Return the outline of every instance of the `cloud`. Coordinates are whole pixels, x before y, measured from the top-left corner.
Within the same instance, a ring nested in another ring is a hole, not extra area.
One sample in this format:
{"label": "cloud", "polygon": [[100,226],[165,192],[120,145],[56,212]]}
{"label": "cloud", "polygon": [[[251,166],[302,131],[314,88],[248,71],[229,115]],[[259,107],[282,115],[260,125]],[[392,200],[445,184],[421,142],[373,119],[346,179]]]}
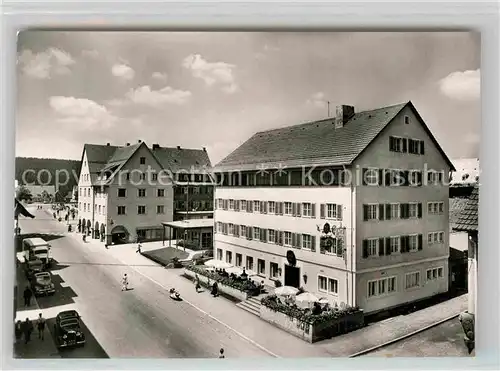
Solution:
{"label": "cloud", "polygon": [[125,80],[132,80],[135,76],[135,72],[132,68],[125,64],[115,64],[114,66],[113,64],[111,71],[114,76],[117,77],[121,78]]}
{"label": "cloud", "polygon": [[313,94],[308,98],[306,102],[307,104],[318,108],[322,108],[326,107],[327,103],[326,99],[325,101],[325,96],[323,92],[318,92]]}
{"label": "cloud", "polygon": [[166,82],[167,78],[167,74],[165,73],[159,72],[155,72],[152,74],[152,78],[156,80],[159,80],[163,82]]}
{"label": "cloud", "polygon": [[18,58],[18,63],[24,75],[37,79],[49,79],[55,75],[63,75],[71,73],[70,66],[76,63],[70,54],[58,48],[48,48],[45,52],[35,53],[28,49],[22,51]]}
{"label": "cloud", "polygon": [[88,128],[98,127],[99,128],[110,126],[117,120],[117,117],[110,113],[107,108],[91,100],[80,98],[61,96],[53,96],[49,98],[49,104],[52,109],[58,116],[58,122],[65,124],[70,124],[74,126]]}
{"label": "cloud", "polygon": [[451,73],[447,76],[439,81],[440,90],[443,94],[452,99],[461,100],[476,100],[480,98],[480,69],[475,70],[459,71]]}
{"label": "cloud", "polygon": [[83,50],[81,54],[82,54],[82,56],[93,59],[97,59],[99,56],[99,52],[96,50]]}
{"label": "cloud", "polygon": [[143,86],[136,89],[131,89],[125,96],[133,103],[156,107],[165,104],[174,104],[181,105],[186,103],[191,97],[191,92],[189,91],[176,90],[168,86],[165,87],[159,90],[152,90],[150,86]]}
{"label": "cloud", "polygon": [[239,90],[234,78],[233,71],[236,66],[225,62],[207,62],[200,54],[192,54],[185,58],[183,62],[183,67],[191,71],[192,75],[203,80],[207,86],[219,85],[224,92],[231,94]]}

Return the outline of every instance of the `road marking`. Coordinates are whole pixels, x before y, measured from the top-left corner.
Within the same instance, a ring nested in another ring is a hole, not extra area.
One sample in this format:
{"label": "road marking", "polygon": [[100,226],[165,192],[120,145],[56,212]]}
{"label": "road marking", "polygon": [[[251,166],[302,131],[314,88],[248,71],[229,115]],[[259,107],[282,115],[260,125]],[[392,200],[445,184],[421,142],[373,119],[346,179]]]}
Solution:
{"label": "road marking", "polygon": [[[216,318],[199,307],[183,298],[183,301],[215,321],[224,326],[231,331],[232,331],[242,338],[274,357],[277,358],[281,358],[281,357],[249,338],[237,330]],[[144,277],[162,288],[167,291],[170,290],[162,284],[152,278],[141,272],[133,266],[129,267]],[[118,258],[123,263],[125,264],[125,262]]]}

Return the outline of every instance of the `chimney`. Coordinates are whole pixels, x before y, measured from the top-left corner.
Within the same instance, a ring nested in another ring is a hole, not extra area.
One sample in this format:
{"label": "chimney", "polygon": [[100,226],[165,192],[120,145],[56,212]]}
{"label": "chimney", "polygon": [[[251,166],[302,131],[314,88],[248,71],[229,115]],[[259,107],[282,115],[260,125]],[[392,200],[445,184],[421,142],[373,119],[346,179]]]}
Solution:
{"label": "chimney", "polygon": [[130,147],[130,143],[126,143],[127,148],[129,145]]}
{"label": "chimney", "polygon": [[181,148],[181,146],[177,146],[177,149],[180,150]]}
{"label": "chimney", "polygon": [[141,141],[139,138],[138,143],[142,143],[142,139]]}
{"label": "chimney", "polygon": [[205,153],[206,151],[206,147],[204,147],[202,148]]}
{"label": "chimney", "polygon": [[106,146],[110,146],[110,143],[107,143]]}
{"label": "chimney", "polygon": [[153,144],[152,147],[153,150],[158,149],[160,148],[159,144]]}
{"label": "chimney", "polygon": [[355,112],[354,107],[352,106],[345,105],[341,105],[336,107],[335,128],[341,128],[354,116]]}

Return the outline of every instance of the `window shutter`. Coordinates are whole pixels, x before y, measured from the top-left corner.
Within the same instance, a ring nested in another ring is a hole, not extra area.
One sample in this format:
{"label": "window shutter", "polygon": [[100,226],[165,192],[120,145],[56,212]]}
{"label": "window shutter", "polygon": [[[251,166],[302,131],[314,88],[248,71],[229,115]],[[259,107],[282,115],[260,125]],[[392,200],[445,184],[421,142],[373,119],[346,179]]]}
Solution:
{"label": "window shutter", "polygon": [[421,171],[418,171],[417,174],[417,186],[422,186],[423,184],[423,175]]}
{"label": "window shutter", "polygon": [[424,141],[420,141],[420,154],[423,155],[425,154],[424,147]]}
{"label": "window shutter", "polygon": [[301,203],[297,203],[296,206],[296,214],[299,218],[301,215]]}
{"label": "window shutter", "polygon": [[284,244],[284,233],[285,232],[281,231],[279,233],[279,243],[282,247]]}
{"label": "window shutter", "polygon": [[316,251],[316,236],[311,236],[311,251],[314,252]]}
{"label": "window shutter", "polygon": [[343,257],[344,255],[344,251],[343,240],[341,239],[336,239],[336,244],[337,248],[336,255],[340,257]]}
{"label": "window shutter", "polygon": [[248,202],[249,206],[249,212],[253,212],[253,201],[250,201]]}
{"label": "window shutter", "polygon": [[264,213],[266,213],[267,215],[268,209],[268,202],[266,201],[263,202],[263,207]]}
{"label": "window shutter", "polygon": [[316,216],[316,205],[317,204],[313,203],[311,205],[311,215],[314,219]]}
{"label": "window shutter", "polygon": [[423,236],[424,235],[420,234],[418,236],[418,249],[419,251],[423,249]]}
{"label": "window shutter", "polygon": [[240,211],[240,200],[235,200],[235,207],[236,211]]}
{"label": "window shutter", "polygon": [[407,186],[410,184],[410,172],[408,170],[404,170],[406,171],[403,171],[404,184],[402,185]]}
{"label": "window shutter", "polygon": [[390,136],[389,139],[389,149],[390,151],[394,151],[394,137]]}
{"label": "window shutter", "polygon": [[298,249],[301,249],[302,247],[302,235],[300,234],[296,234],[296,245]]}
{"label": "window shutter", "polygon": [[378,250],[379,256],[383,256],[385,252],[384,247],[384,238],[379,238],[379,252]]}
{"label": "window shutter", "polygon": [[343,219],[343,206],[341,205],[337,205],[337,220],[342,221]]}
{"label": "window shutter", "polygon": [[279,205],[280,215],[283,215],[284,213],[284,202],[279,202]]}
{"label": "window shutter", "polygon": [[259,206],[261,215],[263,212],[264,214],[264,203],[263,201],[259,201]]}
{"label": "window shutter", "polygon": [[385,186],[391,186],[391,171],[386,169],[385,172]]}
{"label": "window shutter", "polygon": [[422,218],[422,203],[418,203],[418,218]]}
{"label": "window shutter", "polygon": [[279,231],[274,230],[274,242],[275,244],[279,244]]}
{"label": "window shutter", "polygon": [[363,205],[363,220],[366,221],[368,220],[368,205]]}
{"label": "window shutter", "polygon": [[384,171],[383,169],[379,169],[378,172],[378,184],[379,186],[383,186],[384,184]]}
{"label": "window shutter", "polygon": [[320,217],[321,219],[325,219],[325,204],[320,204]]}
{"label": "window shutter", "polygon": [[379,220],[384,220],[384,216],[385,206],[384,204],[379,204]]}
{"label": "window shutter", "polygon": [[214,210],[217,210],[218,209],[218,205],[219,199],[215,199],[214,208]]}
{"label": "window shutter", "polygon": [[247,228],[249,239],[253,239],[253,228],[255,227],[249,226]]}
{"label": "window shutter", "polygon": [[363,240],[362,245],[363,243],[363,258],[368,258],[368,240]]}
{"label": "window shutter", "polygon": [[366,186],[367,184],[366,174],[368,170],[369,169],[363,168],[362,171],[361,176],[362,174],[362,185]]}
{"label": "window shutter", "polygon": [[235,237],[239,237],[239,225],[234,225],[234,233]]}
{"label": "window shutter", "polygon": [[400,205],[400,217],[401,219],[405,219],[405,205],[406,204],[402,203]]}
{"label": "window shutter", "polygon": [[386,239],[385,247],[386,255],[390,255],[391,253],[391,246],[390,239],[389,237],[387,238]]}
{"label": "window shutter", "polygon": [[260,232],[260,238],[261,242],[265,242],[267,241],[266,236],[266,234],[267,230],[265,229],[261,229]]}
{"label": "window shutter", "polygon": [[292,236],[291,246],[295,248],[296,246],[297,248],[296,239],[296,234],[294,233],[292,233],[291,238]]}
{"label": "window shutter", "polygon": [[296,211],[297,205],[296,203],[292,203],[292,216],[296,216]]}
{"label": "window shutter", "polygon": [[385,219],[387,220],[391,220],[391,205],[389,204],[385,204]]}
{"label": "window shutter", "polygon": [[402,140],[402,151],[403,153],[407,153],[407,140],[408,139],[404,138]]}

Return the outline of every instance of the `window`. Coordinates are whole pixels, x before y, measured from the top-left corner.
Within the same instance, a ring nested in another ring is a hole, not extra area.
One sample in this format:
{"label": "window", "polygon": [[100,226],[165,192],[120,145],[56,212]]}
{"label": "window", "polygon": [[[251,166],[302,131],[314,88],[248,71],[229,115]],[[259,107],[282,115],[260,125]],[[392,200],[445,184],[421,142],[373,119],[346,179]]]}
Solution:
{"label": "window", "polygon": [[438,277],[440,278],[444,277],[443,276],[444,269],[441,267],[439,267],[438,270]]}
{"label": "window", "polygon": [[323,244],[322,242],[322,246],[326,254],[336,254],[337,252],[337,239],[335,238],[330,238],[332,239],[327,239]]}
{"label": "window", "polygon": [[98,208],[98,213],[101,214],[101,205],[99,205]]}
{"label": "window", "polygon": [[245,225],[241,225],[240,228],[240,236],[245,238],[247,233],[247,227]]}
{"label": "window", "polygon": [[260,201],[253,201],[253,211],[256,212],[260,212]]}
{"label": "window", "polygon": [[105,206],[103,206],[102,208],[102,212],[105,216],[106,213],[105,210]]}
{"label": "window", "polygon": [[328,288],[328,280],[326,277],[322,276],[318,276],[318,290],[320,291],[327,292]]}
{"label": "window", "polygon": [[284,205],[284,214],[286,215],[290,215],[288,216],[292,215],[292,203],[290,202],[285,202]]}
{"label": "window", "polygon": [[260,228],[256,227],[253,227],[253,239],[258,240],[260,240]]}
{"label": "window", "polygon": [[311,250],[310,249],[312,248],[312,235],[302,234],[302,248]]}
{"label": "window", "polygon": [[276,212],[276,203],[273,201],[269,201],[268,204],[268,212],[272,214],[275,214]]}
{"label": "window", "polygon": [[126,189],[124,188],[119,188],[118,191],[118,197],[126,197]]}
{"label": "window", "polygon": [[141,180],[146,180],[146,173],[142,173],[141,176]]}
{"label": "window", "polygon": [[188,194],[189,190],[189,188],[187,187],[183,187],[182,190],[183,194]]}
{"label": "window", "polygon": [[217,249],[217,260],[222,260],[222,258],[223,254],[222,249]]}
{"label": "window", "polygon": [[222,233],[223,231],[223,223],[221,222],[217,222],[217,232]]}
{"label": "window", "polygon": [[377,281],[369,281],[368,284],[368,297],[372,297],[377,295]]}
{"label": "window", "polygon": [[164,197],[165,195],[165,190],[163,189],[157,189],[157,197]]}
{"label": "window", "polygon": [[126,207],[124,206],[118,206],[117,209],[117,214],[120,215],[125,215],[126,213]]}
{"label": "window", "polygon": [[284,245],[287,246],[291,246],[292,244],[292,234],[293,233],[285,231],[287,232],[284,232]]}
{"label": "window", "polygon": [[377,253],[379,240],[377,239],[368,239],[368,256],[375,256],[379,255]]}
{"label": "window", "polygon": [[409,217],[412,218],[417,218],[418,216],[418,203],[417,203],[411,202],[413,203],[409,203]]}
{"label": "window", "polygon": [[366,208],[367,212],[366,216],[366,220],[378,220],[378,214],[379,208],[378,204],[368,204]]}
{"label": "window", "polygon": [[337,205],[335,204],[327,204],[326,206],[326,210],[327,218],[330,219],[337,219],[338,215],[337,213],[338,209]]}
{"label": "window", "polygon": [[223,199],[217,199],[217,206],[219,209],[223,209]]}
{"label": "window", "polygon": [[365,184],[370,186],[374,186],[379,184],[379,174],[378,169],[372,168],[368,168],[364,174],[364,178],[363,180]]}
{"label": "window", "polygon": [[277,263],[270,262],[270,277],[273,278],[277,278],[278,276],[279,271],[279,267]]}
{"label": "window", "polygon": [[146,197],[146,189],[142,188],[138,189],[138,197]]}
{"label": "window", "polygon": [[228,225],[228,232],[230,235],[234,235],[234,224],[230,223]]}
{"label": "window", "polygon": [[368,281],[368,297],[380,296],[388,294],[396,291],[396,277],[387,277],[385,278]]}
{"label": "window", "polygon": [[166,213],[164,211],[164,205],[157,205],[157,214],[162,214]]}
{"label": "window", "polygon": [[146,163],[146,158],[144,157],[140,157],[140,164],[143,165]]}
{"label": "window", "polygon": [[328,281],[328,292],[332,294],[338,294],[338,281],[335,279],[329,278]]}
{"label": "window", "polygon": [[440,244],[444,243],[444,232],[431,232],[429,233],[428,234],[428,243],[431,244]]}
{"label": "window", "polygon": [[388,293],[390,293],[396,291],[396,277],[389,277],[388,279],[387,277],[388,286],[387,284],[387,289]]}
{"label": "window", "polygon": [[399,219],[400,217],[400,210],[401,208],[399,203],[391,203],[390,206],[390,218],[393,219]]}
{"label": "window", "polygon": [[158,174],[154,173],[152,175],[152,181],[157,181],[158,179]]}
{"label": "window", "polygon": [[246,202],[245,200],[241,200],[240,203],[241,211],[246,211]]}
{"label": "window", "polygon": [[406,124],[410,124],[410,117],[408,116],[404,116],[404,123]]}
{"label": "window", "polygon": [[405,289],[410,289],[415,288],[420,286],[420,272],[415,272],[407,274],[406,274],[405,278],[406,280],[405,285]]}
{"label": "window", "polygon": [[302,215],[305,217],[311,217],[312,215],[312,204],[310,203],[302,203]]}
{"label": "window", "polygon": [[193,187],[193,194],[200,194],[200,188],[198,187]]}
{"label": "window", "polygon": [[253,257],[247,256],[246,261],[246,269],[249,270],[253,270]]}
{"label": "window", "polygon": [[139,215],[143,215],[146,214],[146,206],[141,205],[139,206],[138,207],[138,213]]}
{"label": "window", "polygon": [[436,215],[443,214],[444,212],[444,202],[429,202],[428,205],[428,214]]}
{"label": "window", "polygon": [[268,229],[268,242],[271,243],[276,243],[276,231],[272,229]]}
{"label": "window", "polygon": [[444,202],[439,202],[439,205],[438,203],[439,208],[438,212],[441,214],[445,213],[444,212]]}
{"label": "window", "polygon": [[238,253],[236,253],[235,258],[235,266],[240,267],[242,266],[242,254]]}
{"label": "window", "polygon": [[232,252],[230,251],[226,251],[226,261],[227,263],[232,264]]}
{"label": "window", "polygon": [[231,210],[235,210],[235,200],[231,199],[229,201],[229,209]]}
{"label": "window", "polygon": [[409,250],[412,251],[417,251],[418,247],[418,235],[410,235],[409,238]]}
{"label": "window", "polygon": [[398,236],[396,237],[390,237],[390,245],[391,253],[398,253],[400,250],[400,237]]}
{"label": "window", "polygon": [[258,259],[257,262],[257,273],[260,275],[265,275],[265,261],[260,259]]}

